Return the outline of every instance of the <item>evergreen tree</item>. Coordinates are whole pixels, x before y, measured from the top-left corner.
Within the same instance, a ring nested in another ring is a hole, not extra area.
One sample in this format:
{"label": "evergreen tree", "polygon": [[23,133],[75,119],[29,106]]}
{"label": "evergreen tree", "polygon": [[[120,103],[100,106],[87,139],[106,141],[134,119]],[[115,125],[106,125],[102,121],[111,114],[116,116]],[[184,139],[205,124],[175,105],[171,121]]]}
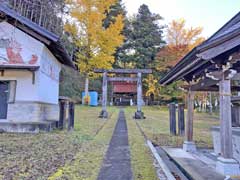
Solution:
{"label": "evergreen tree", "polygon": [[122,0],[117,0],[115,4],[114,4],[109,8],[111,9],[105,12],[106,16],[106,17],[103,22],[103,26],[104,28],[108,28],[109,27],[111,23],[115,23],[116,19],[117,16],[122,15],[124,19],[126,19],[126,15],[127,13],[123,4],[122,5]]}
{"label": "evergreen tree", "polygon": [[116,60],[114,66],[114,67],[119,68],[131,68],[135,67],[135,63],[133,60],[131,53],[131,51],[133,47],[133,45],[131,37],[132,28],[131,21],[129,18],[125,17],[124,23],[124,27],[122,33],[122,34],[125,38],[124,37],[124,42],[117,50],[115,54],[115,58]]}
{"label": "evergreen tree", "polygon": [[136,68],[150,68],[154,61],[157,53],[158,53],[160,49],[165,43],[163,40],[163,29],[164,27],[159,25],[159,20],[162,20],[162,17],[160,15],[151,13],[147,5],[143,4],[139,8],[137,16],[133,19],[131,31],[130,36],[131,40],[130,44],[132,47],[132,51],[131,55],[136,64]]}

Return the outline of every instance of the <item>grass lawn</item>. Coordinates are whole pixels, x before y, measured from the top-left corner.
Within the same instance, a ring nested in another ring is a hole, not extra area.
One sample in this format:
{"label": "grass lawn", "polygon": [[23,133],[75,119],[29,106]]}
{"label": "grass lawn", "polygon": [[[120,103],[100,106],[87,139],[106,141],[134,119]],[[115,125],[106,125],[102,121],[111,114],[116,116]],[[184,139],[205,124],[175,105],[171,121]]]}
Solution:
{"label": "grass lawn", "polygon": [[[119,109],[111,107],[108,109],[110,116],[108,120],[97,119],[98,115],[101,109],[100,107],[94,108],[90,107],[76,106],[75,129],[73,132],[61,131],[54,131],[50,133],[28,134],[24,134],[4,133],[0,134],[0,179],[9,180],[43,180],[47,179],[52,180],[68,179],[75,180],[95,180],[101,167],[102,161],[107,150],[117,120]],[[169,126],[168,109],[160,107],[144,107],[143,110],[147,119],[136,121],[132,119],[134,113],[136,109],[135,107],[125,108],[125,113],[128,127],[130,151],[131,155],[131,164],[135,180],[157,180],[156,170],[153,164],[154,161],[148,148],[145,143],[143,135],[140,132],[136,124],[137,122],[144,132],[146,136],[156,144],[160,145],[181,146],[183,141],[183,137],[169,136]],[[218,125],[217,116],[213,116],[203,113],[196,113],[194,121],[194,139],[199,147],[212,147],[211,135],[209,129],[212,125]]]}
{"label": "grass lawn", "polygon": [[[23,179],[24,180],[37,180],[46,179],[53,174],[58,171],[59,168],[75,160],[76,156],[79,152],[86,151],[86,145],[91,143],[97,136],[101,137],[105,135],[100,135],[100,129],[103,129],[108,122],[111,122],[114,126],[113,118],[115,121],[117,114],[116,109],[110,108],[109,111],[111,116],[110,121],[105,121],[97,118],[101,108],[93,108],[78,106],[76,106],[75,131],[71,132],[63,131],[55,131],[50,133],[30,134],[12,134],[6,133],[0,134],[0,179],[9,180],[14,179],[19,180]],[[101,140],[101,144],[107,144],[107,137],[105,141]],[[104,136],[112,137],[110,133]],[[94,161],[96,159],[88,159]]]}
{"label": "grass lawn", "polygon": [[[71,163],[67,164],[62,168],[61,168],[54,174],[48,180],[58,180],[63,179],[80,180],[96,180],[99,172],[101,164],[107,150],[113,131],[115,127],[118,113],[115,113],[109,121],[103,128],[100,133],[96,136],[94,140],[89,143],[85,143],[84,146]],[[130,148],[131,160],[131,164],[134,177],[135,180],[158,180],[156,170],[153,164],[154,160],[148,148],[145,143],[144,137],[139,130],[136,125],[136,121],[132,117],[132,113],[131,109],[126,109],[125,112],[128,130],[129,144]],[[116,109],[117,112],[120,110]]]}
{"label": "grass lawn", "polygon": [[133,118],[133,114],[134,112],[132,108],[129,108],[125,109],[125,114],[127,123],[128,131],[129,142],[131,157],[131,164],[133,172],[134,178],[136,180],[158,180],[156,170],[153,164],[154,160],[149,149],[146,144],[145,140],[143,136],[139,130],[136,124],[136,122]]}
{"label": "grass lawn", "polygon": [[[48,178],[50,180],[60,180],[64,179],[73,180],[96,180],[101,167],[101,165],[109,144],[117,121],[118,113],[117,109],[113,108],[115,109],[110,110],[113,111],[112,115],[111,115],[110,119],[107,120],[106,123],[99,133],[94,137],[93,141],[89,142],[86,142],[82,144],[82,148],[80,148],[74,159],[70,162],[66,163],[64,167],[59,168],[53,175]],[[110,112],[109,108],[108,111]]]}
{"label": "grass lawn", "polygon": [[[167,108],[165,107],[161,107],[157,106],[155,107],[145,107],[144,106],[143,111],[145,114],[146,118],[147,119],[138,121],[139,124],[142,129],[147,137],[154,143],[158,145],[167,146],[171,146],[178,147],[182,146],[183,141],[183,137],[174,136],[170,135],[169,130],[169,113]],[[196,143],[198,147],[211,148],[212,148],[212,139],[210,129],[210,127],[215,125],[219,125],[219,123],[217,115],[210,115],[206,113],[195,113],[194,116],[194,136],[193,138]],[[133,112],[132,113],[136,110],[131,108],[128,110]]]}

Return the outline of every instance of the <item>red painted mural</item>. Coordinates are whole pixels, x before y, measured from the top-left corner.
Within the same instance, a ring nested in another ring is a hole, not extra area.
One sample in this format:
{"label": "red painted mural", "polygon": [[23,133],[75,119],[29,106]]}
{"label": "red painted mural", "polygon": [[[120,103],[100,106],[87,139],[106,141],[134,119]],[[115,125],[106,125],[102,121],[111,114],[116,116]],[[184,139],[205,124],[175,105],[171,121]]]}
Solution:
{"label": "red painted mural", "polygon": [[[38,60],[38,56],[34,54],[32,54],[30,59],[24,60],[22,56],[22,45],[15,40],[9,40],[9,43],[5,44],[5,47],[1,47],[0,50],[1,51],[0,54],[1,54],[0,59],[0,64],[9,64],[16,65],[14,64],[34,65],[36,64]],[[6,53],[3,52],[5,51]]]}

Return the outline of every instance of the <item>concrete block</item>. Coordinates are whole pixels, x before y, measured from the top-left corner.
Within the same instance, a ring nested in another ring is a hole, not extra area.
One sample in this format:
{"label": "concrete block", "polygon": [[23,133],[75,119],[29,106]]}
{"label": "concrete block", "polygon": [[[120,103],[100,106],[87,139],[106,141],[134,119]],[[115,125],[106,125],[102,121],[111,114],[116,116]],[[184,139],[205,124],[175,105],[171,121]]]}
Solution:
{"label": "concrete block", "polygon": [[16,123],[10,122],[0,122],[0,131],[3,132],[20,133],[39,133],[40,131],[49,132],[53,130],[54,126],[54,122],[20,122],[14,122]]}
{"label": "concrete block", "polygon": [[[232,130],[232,136],[233,154],[233,158],[240,162],[240,128],[238,127],[233,127]],[[214,151],[214,152],[216,155],[220,155],[221,154],[221,150],[220,133],[220,127],[216,126],[212,127],[211,130],[213,139]]]}
{"label": "concrete block", "polygon": [[145,119],[144,114],[142,111],[138,111],[134,113],[136,114],[135,115],[134,118],[137,119]]}
{"label": "concrete block", "polygon": [[224,175],[235,176],[239,176],[240,174],[240,169],[239,165],[237,161],[233,159],[226,159],[222,157],[219,157],[217,162],[216,164],[216,168],[217,172],[218,172]]}
{"label": "concrete block", "polygon": [[16,103],[9,104],[8,107],[7,120],[10,122],[31,122],[50,121],[58,121],[59,119],[59,105],[51,104],[47,104],[35,102],[14,102]]}
{"label": "concrete block", "polygon": [[193,153],[197,151],[196,146],[194,142],[186,141],[184,141],[183,148],[184,151]]}
{"label": "concrete block", "polygon": [[108,112],[106,111],[101,111],[99,117],[100,118],[108,118]]}
{"label": "concrete block", "polygon": [[217,155],[221,154],[220,139],[219,127],[212,127],[211,130],[213,143],[214,149],[214,153]]}

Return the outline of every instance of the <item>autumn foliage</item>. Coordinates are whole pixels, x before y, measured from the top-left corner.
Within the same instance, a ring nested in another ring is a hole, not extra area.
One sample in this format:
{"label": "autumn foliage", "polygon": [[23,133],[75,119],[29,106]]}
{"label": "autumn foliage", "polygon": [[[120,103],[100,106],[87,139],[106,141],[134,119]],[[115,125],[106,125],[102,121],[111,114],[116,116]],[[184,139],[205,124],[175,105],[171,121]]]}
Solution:
{"label": "autumn foliage", "polygon": [[106,12],[108,12],[112,4],[116,3],[116,0],[79,0],[77,1],[71,1],[71,15],[74,20],[74,23],[68,23],[65,27],[66,30],[76,36],[75,43],[79,50],[77,54],[77,64],[81,72],[88,75],[92,72],[94,68],[104,68],[108,69],[111,68],[114,61],[114,57],[113,55],[118,47],[122,44],[124,38],[121,34],[124,25],[123,22],[123,18],[121,14],[116,17],[114,22],[110,24],[109,28],[103,28],[103,22],[106,17]]}
{"label": "autumn foliage", "polygon": [[108,12],[110,11],[111,6],[117,3],[117,0],[69,0],[68,3],[69,3],[71,19],[65,26],[65,30],[70,33],[73,37],[76,48],[76,64],[81,73],[85,76],[85,92],[86,96],[88,95],[89,77],[92,77],[94,74],[94,69],[97,68],[106,69],[110,69],[115,61],[114,55],[117,49],[123,42],[124,38],[121,33],[124,26],[123,22],[123,18],[122,14],[117,15],[114,20],[110,23],[108,27],[104,27],[104,21],[107,17]]}
{"label": "autumn foliage", "polygon": [[167,70],[172,67],[182,58],[197,45],[204,41],[204,39],[201,35],[203,29],[200,27],[192,28],[194,27],[186,28],[186,21],[183,19],[179,19],[177,20],[173,20],[169,25],[167,29],[166,39],[167,41],[167,46],[161,49],[157,56],[157,69],[161,71],[162,70]]}

